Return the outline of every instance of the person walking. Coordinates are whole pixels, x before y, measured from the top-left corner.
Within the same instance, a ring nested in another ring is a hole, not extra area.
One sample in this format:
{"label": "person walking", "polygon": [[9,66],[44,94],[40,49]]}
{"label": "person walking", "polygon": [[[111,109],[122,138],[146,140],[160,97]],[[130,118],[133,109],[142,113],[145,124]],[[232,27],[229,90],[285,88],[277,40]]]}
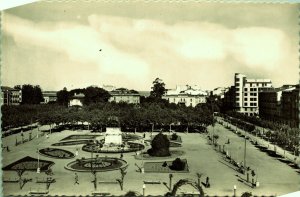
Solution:
{"label": "person walking", "polygon": [[77,184],[79,185],[79,181],[77,173],[75,173],[75,181],[74,185]]}

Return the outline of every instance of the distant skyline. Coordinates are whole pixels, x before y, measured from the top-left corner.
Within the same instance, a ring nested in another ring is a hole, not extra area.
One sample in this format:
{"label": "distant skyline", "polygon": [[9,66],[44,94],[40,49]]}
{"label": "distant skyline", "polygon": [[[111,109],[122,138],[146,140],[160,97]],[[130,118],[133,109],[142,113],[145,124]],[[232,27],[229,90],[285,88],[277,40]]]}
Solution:
{"label": "distant skyline", "polygon": [[162,79],[168,88],[173,88],[177,85],[197,85],[204,90],[211,90],[217,87],[228,87],[234,84],[234,73],[243,73],[249,78],[267,78],[272,80],[274,88],[286,84],[299,84],[298,31],[298,4],[260,4],[198,3],[190,2],[186,3],[142,2],[121,3],[103,2],[39,2],[3,11],[2,16],[2,24],[1,85],[12,86],[19,84],[40,85],[43,90],[60,90],[65,87],[69,89],[82,88],[92,85],[111,85],[144,91],[150,91],[154,79],[158,77]]}

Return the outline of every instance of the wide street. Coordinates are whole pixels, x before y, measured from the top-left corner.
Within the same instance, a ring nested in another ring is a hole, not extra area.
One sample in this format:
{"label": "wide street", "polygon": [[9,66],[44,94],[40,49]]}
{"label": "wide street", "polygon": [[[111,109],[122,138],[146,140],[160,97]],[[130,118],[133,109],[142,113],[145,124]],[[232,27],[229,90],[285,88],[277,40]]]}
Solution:
{"label": "wide street", "polygon": [[[237,195],[241,195],[244,192],[249,191],[256,195],[280,195],[300,190],[300,174],[294,169],[261,151],[247,141],[247,150],[246,158],[247,166],[255,170],[260,187],[252,188],[238,179],[245,179],[246,176],[236,171],[223,159],[223,155],[207,142],[207,134],[187,133],[178,133],[182,137],[183,145],[181,148],[176,148],[184,151],[185,153],[181,158],[187,159],[190,173],[174,173],[172,183],[174,184],[180,179],[188,178],[197,182],[197,177],[196,173],[202,173],[201,182],[205,182],[206,177],[209,177],[211,188],[203,188],[205,194],[212,195],[233,195],[233,186],[236,185],[237,189]],[[129,165],[125,179],[123,192],[118,184],[99,183],[97,191],[104,193],[109,193],[113,195],[124,195],[128,190],[136,191],[142,194],[143,181],[160,181],[162,184],[146,184],[145,195],[163,195],[169,190],[162,182],[169,184],[169,174],[159,173],[143,173],[137,172],[138,168],[134,164],[142,165],[143,160],[136,160],[134,157],[135,153],[125,153],[123,159],[127,161]],[[92,179],[92,174],[88,172],[77,172],[79,177],[79,185],[74,185],[74,172],[66,170],[64,167],[67,163],[76,159],[55,159],[39,155],[41,159],[55,161],[55,163],[52,168],[56,182],[51,185],[49,189],[49,195],[91,195],[94,190]],[[37,158],[36,148],[43,148],[48,147],[67,136],[75,134],[88,134],[91,132],[86,130],[84,131],[65,131],[58,133],[53,133],[47,138],[43,136],[21,145],[15,146],[16,135],[21,139],[20,134],[12,135],[2,139],[4,146],[9,145],[11,152],[4,150],[2,163],[3,167],[26,156]],[[218,141],[222,146],[230,138],[230,144],[225,145],[225,148],[235,160],[240,162],[244,160],[244,139],[232,132],[226,129],[221,124],[216,124],[215,128],[209,127],[208,132],[220,135]],[[21,191],[17,183],[4,183],[4,195],[23,195],[28,194],[30,190],[45,190],[46,184],[36,184],[36,178],[46,178],[45,173],[25,172],[24,177],[28,178],[32,178],[32,182],[27,183]],[[121,176],[119,171],[110,171],[106,172],[97,173],[98,182],[109,181],[114,181]],[[79,149],[79,153],[78,158],[84,157],[89,158],[91,154],[81,150],[82,145],[72,146],[61,146],[56,148],[65,149],[75,153],[77,146]],[[3,171],[3,180],[13,179],[17,178],[17,172]],[[193,187],[187,185],[181,187],[177,193],[197,193]],[[120,154],[100,154],[100,156],[111,156],[120,157]],[[25,132],[25,138],[28,138],[28,132]],[[145,138],[149,138],[148,132]],[[33,135],[36,131],[34,128]]]}

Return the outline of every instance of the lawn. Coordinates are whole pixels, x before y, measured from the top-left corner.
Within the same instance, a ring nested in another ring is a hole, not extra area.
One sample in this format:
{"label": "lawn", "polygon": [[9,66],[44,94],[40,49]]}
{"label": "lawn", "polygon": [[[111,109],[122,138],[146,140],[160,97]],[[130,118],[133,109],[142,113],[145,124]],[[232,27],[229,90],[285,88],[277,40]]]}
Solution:
{"label": "lawn", "polygon": [[[189,169],[188,164],[186,159],[182,159],[186,164],[184,170],[181,171],[173,170],[169,167],[172,165],[172,161],[168,161],[151,162],[145,162],[144,165],[144,171],[147,173],[188,173],[189,171]],[[167,164],[165,167],[164,164],[166,162]]]}

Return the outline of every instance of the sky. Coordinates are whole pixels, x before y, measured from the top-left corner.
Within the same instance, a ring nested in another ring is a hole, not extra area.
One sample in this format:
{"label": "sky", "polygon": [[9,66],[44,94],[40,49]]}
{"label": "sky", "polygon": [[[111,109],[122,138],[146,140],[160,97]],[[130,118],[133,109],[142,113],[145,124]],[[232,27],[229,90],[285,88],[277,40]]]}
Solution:
{"label": "sky", "polygon": [[158,77],[162,79],[168,88],[173,88],[177,85],[198,85],[204,90],[211,90],[217,87],[227,87],[233,85],[234,73],[242,73],[251,78],[267,78],[272,80],[274,88],[286,84],[295,84],[299,82],[298,37],[298,14],[299,4],[256,4],[175,2],[171,3],[167,2],[82,2],[38,2],[6,10],[2,13],[1,58],[1,84],[7,86],[13,86],[19,84],[40,85],[43,90],[54,90],[82,88],[92,85],[100,86],[104,84],[138,90],[150,91],[153,81]]}

